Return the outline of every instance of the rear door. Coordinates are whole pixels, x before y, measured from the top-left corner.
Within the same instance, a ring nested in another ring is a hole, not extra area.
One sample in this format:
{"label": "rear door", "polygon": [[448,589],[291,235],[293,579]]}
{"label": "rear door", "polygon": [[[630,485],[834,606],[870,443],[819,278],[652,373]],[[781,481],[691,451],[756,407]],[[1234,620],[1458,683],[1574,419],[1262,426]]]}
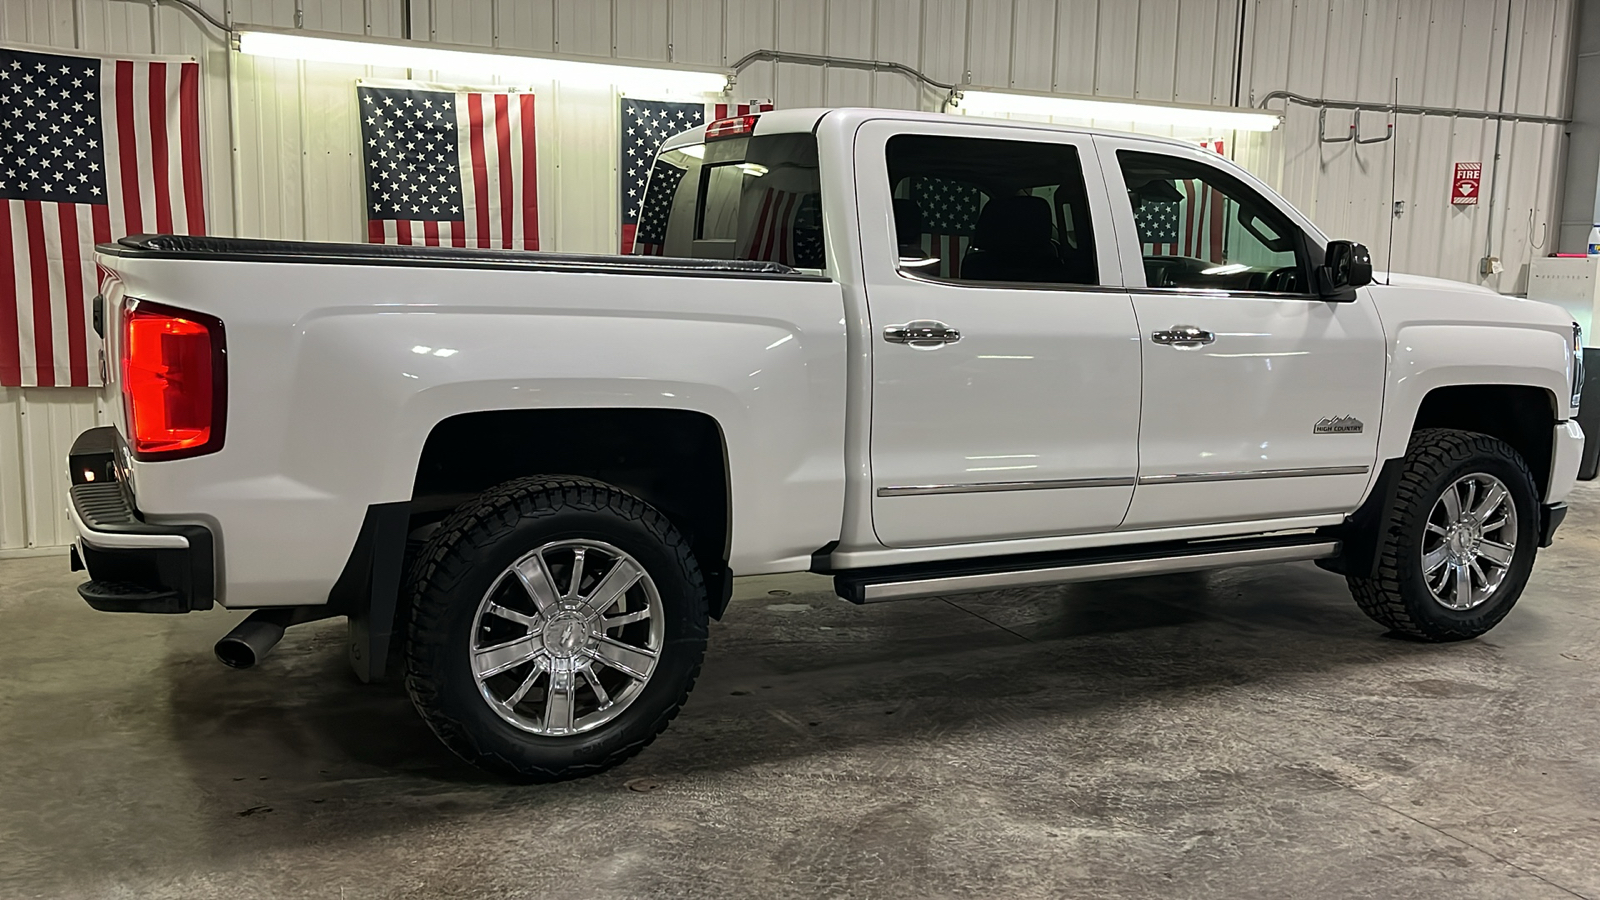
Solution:
{"label": "rear door", "polygon": [[856,151],[864,267],[872,337],[871,459],[874,527],[884,545],[903,547],[1106,531],[1121,524],[1136,485],[1141,347],[1130,298],[1122,286],[1105,186],[1088,136],[967,124],[868,122],[858,133]]}
{"label": "rear door", "polygon": [[1116,138],[1098,137],[1118,224],[1138,235],[1123,248],[1144,353],[1139,485],[1125,529],[1262,520],[1348,512],[1360,504],[1374,461],[1386,370],[1386,343],[1377,313],[1365,291],[1352,302],[1330,302],[1311,292],[1310,273],[1321,252],[1287,211],[1207,151]]}

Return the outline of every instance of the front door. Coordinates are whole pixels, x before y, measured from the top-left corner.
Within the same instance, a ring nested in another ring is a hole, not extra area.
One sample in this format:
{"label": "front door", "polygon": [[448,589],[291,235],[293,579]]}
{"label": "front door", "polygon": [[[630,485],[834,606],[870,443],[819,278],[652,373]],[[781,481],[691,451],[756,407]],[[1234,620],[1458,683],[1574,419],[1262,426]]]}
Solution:
{"label": "front door", "polygon": [[915,126],[887,122],[866,124],[856,138],[863,257],[871,328],[872,382],[871,454],[874,529],[885,546],[909,547],[1114,530],[1123,520],[1136,482],[1141,348],[1130,298],[1123,288],[1105,190],[1092,139],[1085,136],[958,123]]}
{"label": "front door", "polygon": [[1123,528],[1130,529],[1319,516],[1350,511],[1359,504],[1374,465],[1386,369],[1385,337],[1369,296],[1342,303],[1322,300],[1310,290],[1311,265],[1321,255],[1293,217],[1245,179],[1199,149],[1151,152],[1150,144],[1098,137],[1119,224],[1136,232],[1140,259],[1123,258],[1133,284],[1142,274],[1145,287],[1131,287],[1144,354],[1139,486]]}

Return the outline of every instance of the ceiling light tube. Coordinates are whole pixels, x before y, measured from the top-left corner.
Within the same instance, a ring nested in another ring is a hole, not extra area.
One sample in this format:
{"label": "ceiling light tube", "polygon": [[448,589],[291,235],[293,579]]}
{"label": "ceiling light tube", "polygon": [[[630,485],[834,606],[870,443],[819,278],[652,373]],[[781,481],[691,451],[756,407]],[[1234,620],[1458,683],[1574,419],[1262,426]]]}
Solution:
{"label": "ceiling light tube", "polygon": [[1130,122],[1141,125],[1186,127],[1206,130],[1273,131],[1280,123],[1281,117],[1271,113],[1212,107],[1189,107],[1165,104],[1115,101],[1064,96],[1053,96],[984,90],[962,90],[957,109],[975,115],[1001,115],[1013,113],[1099,121]]}
{"label": "ceiling light tube", "polygon": [[455,75],[490,76],[511,82],[559,81],[565,83],[615,87],[623,91],[649,94],[694,95],[723,92],[729,85],[728,73],[701,69],[632,65],[570,57],[546,57],[415,42],[250,30],[238,34],[238,48],[241,53],[260,56],[366,66],[431,70]]}

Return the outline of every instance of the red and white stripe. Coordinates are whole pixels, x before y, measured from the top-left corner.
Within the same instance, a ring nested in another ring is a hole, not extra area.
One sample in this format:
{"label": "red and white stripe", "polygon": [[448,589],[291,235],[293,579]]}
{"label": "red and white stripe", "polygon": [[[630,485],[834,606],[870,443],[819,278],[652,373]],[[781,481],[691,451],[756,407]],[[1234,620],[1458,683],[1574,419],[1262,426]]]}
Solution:
{"label": "red and white stripe", "polygon": [[790,265],[794,264],[793,242],[795,213],[803,194],[768,188],[764,193],[756,217],[749,244],[741,255],[740,259],[767,261]]}
{"label": "red and white stripe", "polygon": [[636,242],[638,225],[629,224],[623,226],[623,255],[639,255],[664,256],[665,243]]}
{"label": "red and white stripe", "polygon": [[714,105],[712,121],[738,116],[763,113],[775,109],[772,100],[751,100],[744,103],[733,104],[725,103],[718,103]]}
{"label": "red and white stripe", "polygon": [[455,222],[383,219],[369,219],[368,243],[539,250],[534,97],[531,93],[458,93],[455,105],[458,127],[463,219]]}
{"label": "red and white stripe", "polygon": [[969,236],[949,234],[926,234],[923,241],[923,249],[930,257],[940,259],[940,264],[937,274],[941,277],[959,279],[963,257],[970,242]]}
{"label": "red and white stripe", "polygon": [[9,200],[0,222],[0,244],[12,248],[10,264],[0,266],[0,386],[93,386],[99,384],[98,366],[90,364],[91,298],[99,291],[92,253],[95,244],[138,233],[205,234],[206,227],[200,139],[199,64],[192,61],[107,60],[102,60],[100,100],[108,195],[104,204]]}

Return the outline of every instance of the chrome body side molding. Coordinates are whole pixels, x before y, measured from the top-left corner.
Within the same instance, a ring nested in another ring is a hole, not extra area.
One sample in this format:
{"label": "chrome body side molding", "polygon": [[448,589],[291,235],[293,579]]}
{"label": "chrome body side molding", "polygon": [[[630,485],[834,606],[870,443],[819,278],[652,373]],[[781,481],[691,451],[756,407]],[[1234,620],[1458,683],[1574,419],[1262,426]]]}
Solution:
{"label": "chrome body side molding", "polygon": [[1029,481],[889,486],[877,488],[876,495],[883,498],[894,497],[967,493],[1046,490],[1146,485],[1255,480],[1262,479],[1367,474],[1370,466],[1349,466],[1272,469],[1268,470],[1148,475],[1137,477],[1106,477]]}
{"label": "chrome body side molding", "polygon": [[880,487],[876,491],[878,497],[891,497],[967,493],[1019,491],[1104,487],[1128,487],[1136,485],[1136,479],[1131,477],[1100,477],[1054,480],[898,486]]}
{"label": "chrome body side molding", "polygon": [[1298,477],[1353,475],[1368,474],[1371,466],[1361,465],[1357,466],[1342,466],[1272,469],[1267,470],[1149,475],[1139,476],[1138,485],[1174,484],[1227,481],[1238,481]]}

